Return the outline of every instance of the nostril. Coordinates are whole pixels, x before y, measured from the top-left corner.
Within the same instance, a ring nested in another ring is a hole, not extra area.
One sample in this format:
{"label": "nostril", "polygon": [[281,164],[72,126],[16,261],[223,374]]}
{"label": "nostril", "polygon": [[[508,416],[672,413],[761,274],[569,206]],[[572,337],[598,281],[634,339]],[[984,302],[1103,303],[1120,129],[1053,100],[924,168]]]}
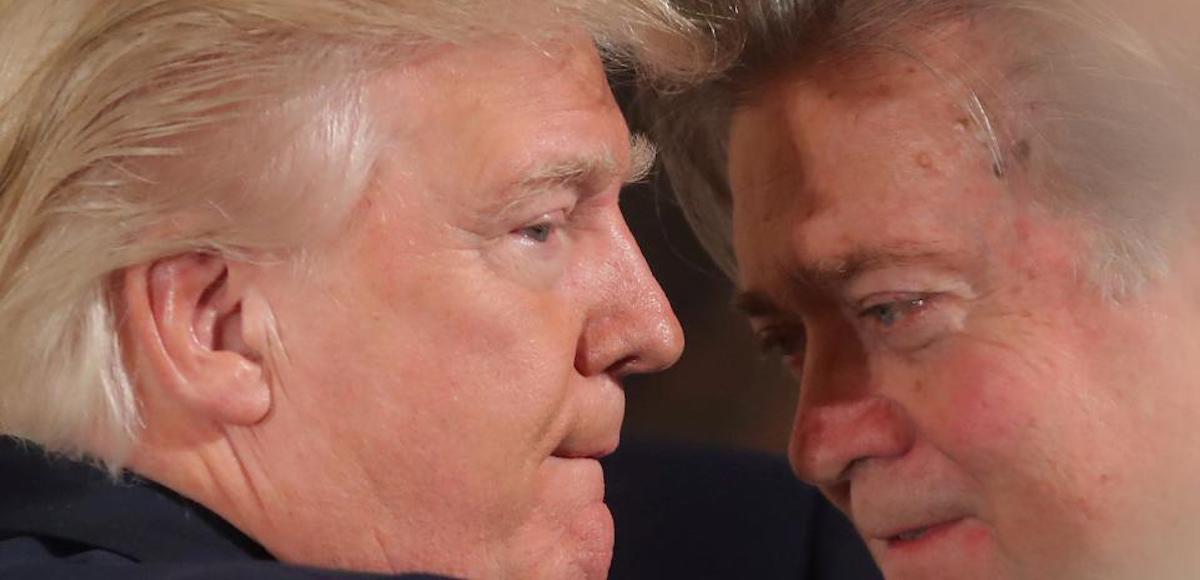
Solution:
{"label": "nostril", "polygon": [[607,373],[613,376],[620,377],[643,372],[640,367],[642,366],[640,357],[630,355],[623,358],[611,365],[606,369]]}

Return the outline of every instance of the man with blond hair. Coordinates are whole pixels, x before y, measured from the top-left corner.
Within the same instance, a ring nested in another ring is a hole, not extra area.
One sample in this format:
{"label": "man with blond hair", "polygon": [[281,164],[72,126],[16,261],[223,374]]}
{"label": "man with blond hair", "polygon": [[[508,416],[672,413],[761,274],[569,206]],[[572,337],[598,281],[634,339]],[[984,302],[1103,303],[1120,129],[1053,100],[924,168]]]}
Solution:
{"label": "man with blond hair", "polygon": [[[152,523],[85,521],[51,540],[25,539],[46,557],[103,564],[169,559],[171,542],[187,544],[199,558],[263,550],[286,563],[375,572],[426,571],[472,577],[603,577],[611,559],[612,527],[597,459],[616,447],[622,410],[621,377],[670,365],[682,348],[678,325],[620,218],[616,193],[646,165],[648,149],[630,138],[608,90],[593,39],[619,50],[620,21],[640,17],[650,26],[672,14],[652,3],[606,3],[578,11],[565,2],[517,2],[499,15],[488,2],[64,1],[3,3],[0,210],[0,430],[55,452],[127,471],[170,491],[147,503],[172,513],[175,493],[208,510]],[[145,526],[145,530],[103,534],[96,545],[80,546],[84,526]],[[39,563],[17,563],[8,573],[33,576]]]}

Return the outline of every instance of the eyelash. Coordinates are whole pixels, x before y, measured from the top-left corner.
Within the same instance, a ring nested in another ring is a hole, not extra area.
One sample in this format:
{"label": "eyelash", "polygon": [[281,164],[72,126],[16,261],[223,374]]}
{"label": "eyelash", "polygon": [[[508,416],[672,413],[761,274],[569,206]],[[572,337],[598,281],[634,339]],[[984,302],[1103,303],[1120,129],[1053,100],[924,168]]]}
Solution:
{"label": "eyelash", "polygon": [[518,229],[518,233],[525,238],[537,243],[546,243],[551,235],[558,229],[556,225],[548,222],[539,223]]}
{"label": "eyelash", "polygon": [[930,296],[919,295],[878,303],[863,309],[859,312],[859,318],[874,318],[875,322],[888,329],[904,321],[907,317],[918,315],[927,308],[930,300]]}
{"label": "eyelash", "polygon": [[566,212],[560,211],[541,216],[537,222],[516,229],[513,233],[528,241],[533,244],[541,245],[549,243],[552,237],[557,233],[565,226],[567,217]]}

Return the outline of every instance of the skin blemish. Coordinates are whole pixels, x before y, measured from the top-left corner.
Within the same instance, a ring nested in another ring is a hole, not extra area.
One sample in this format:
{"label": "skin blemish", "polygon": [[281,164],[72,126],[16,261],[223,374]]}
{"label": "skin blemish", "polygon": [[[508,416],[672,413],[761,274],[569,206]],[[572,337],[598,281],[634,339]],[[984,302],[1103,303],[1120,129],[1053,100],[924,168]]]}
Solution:
{"label": "skin blemish", "polygon": [[934,164],[932,156],[927,152],[919,152],[915,157],[915,163],[921,168],[930,171],[934,169]]}
{"label": "skin blemish", "polygon": [[1032,146],[1027,139],[1021,139],[1014,147],[1014,154],[1019,161],[1026,162],[1032,157]]}

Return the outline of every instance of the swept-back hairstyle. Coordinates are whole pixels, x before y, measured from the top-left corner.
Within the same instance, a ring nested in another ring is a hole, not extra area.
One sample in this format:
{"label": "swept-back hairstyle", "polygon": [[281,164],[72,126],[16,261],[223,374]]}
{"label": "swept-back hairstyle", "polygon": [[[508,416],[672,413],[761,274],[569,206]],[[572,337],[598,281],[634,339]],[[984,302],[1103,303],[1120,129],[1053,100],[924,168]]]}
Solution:
{"label": "swept-back hairstyle", "polygon": [[[1119,299],[1165,268],[1161,246],[1182,225],[1171,221],[1179,200],[1192,195],[1197,186],[1200,93],[1195,89],[1197,42],[1188,26],[1180,36],[1146,23],[1134,27],[1114,0],[679,0],[680,6],[720,40],[709,62],[725,64],[703,77],[661,77],[640,95],[640,115],[657,143],[667,179],[699,237],[721,267],[732,275],[736,271],[730,240],[730,193],[726,174],[727,134],[731,115],[777,74],[803,75],[822,62],[856,67],[871,62],[870,55],[892,55],[919,61],[960,96],[961,107],[993,159],[998,176],[1024,171],[1037,180],[1038,203],[1053,211],[1068,211],[1093,226],[1093,253],[1081,257],[1080,271],[1111,297]],[[951,70],[939,70],[922,55],[922,45],[948,24],[968,23],[986,57],[970,61],[967,55]]]}
{"label": "swept-back hairstyle", "polygon": [[503,3],[475,0],[0,0],[0,433],[30,439],[58,452],[91,454],[115,467],[125,458],[138,431],[138,407],[117,334],[114,274],[129,266],[186,251],[214,252],[243,258],[292,249],[313,234],[336,226],[366,187],[379,144],[359,90],[365,78],[429,45],[468,42],[481,35],[515,35],[535,42],[566,24],[584,25],[613,62],[694,63],[695,41],[677,33],[688,26],[665,0],[521,0]]}

